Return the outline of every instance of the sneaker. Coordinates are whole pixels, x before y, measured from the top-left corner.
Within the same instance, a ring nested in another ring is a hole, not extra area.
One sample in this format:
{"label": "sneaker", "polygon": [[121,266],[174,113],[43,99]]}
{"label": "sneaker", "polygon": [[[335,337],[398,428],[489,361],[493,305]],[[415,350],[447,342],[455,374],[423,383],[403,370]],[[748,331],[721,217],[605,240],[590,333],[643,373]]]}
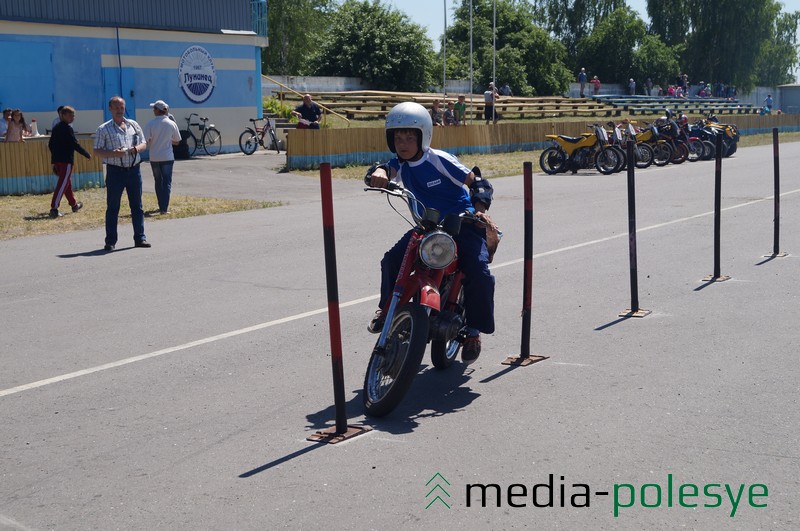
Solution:
{"label": "sneaker", "polygon": [[103,250],[106,251],[113,251],[115,248],[115,246],[111,244],[105,244]]}
{"label": "sneaker", "polygon": [[59,209],[51,209],[49,213],[49,217],[53,219],[63,216],[62,215],[58,210]]}
{"label": "sneaker", "polygon": [[475,362],[479,357],[481,350],[481,342],[479,334],[478,336],[473,336],[467,337],[462,346],[462,351],[461,355],[462,361],[465,365],[469,365]]}
{"label": "sneaker", "polygon": [[72,206],[72,212],[78,212],[83,206],[84,205],[80,202],[77,202],[76,204]]}
{"label": "sneaker", "polygon": [[134,246],[138,248],[150,248],[151,244],[145,240],[139,240],[141,241],[136,241]]}
{"label": "sneaker", "polygon": [[385,319],[384,318],[381,310],[380,309],[375,312],[375,315],[372,319],[368,325],[367,330],[371,333],[376,334],[380,333],[383,327]]}

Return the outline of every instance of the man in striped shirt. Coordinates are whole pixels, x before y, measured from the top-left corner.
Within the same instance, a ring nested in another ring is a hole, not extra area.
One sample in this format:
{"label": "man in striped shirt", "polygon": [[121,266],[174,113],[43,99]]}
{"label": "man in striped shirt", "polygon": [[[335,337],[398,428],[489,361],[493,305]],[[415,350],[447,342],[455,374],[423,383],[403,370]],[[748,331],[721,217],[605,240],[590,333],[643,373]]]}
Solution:
{"label": "man in striped shirt", "polygon": [[131,212],[135,247],[151,247],[144,234],[144,214],[142,202],[142,179],[140,169],[141,158],[139,154],[147,148],[143,131],[137,122],[125,117],[126,101],[118,95],[109,100],[109,109],[112,115],[112,119],[104,123],[97,129],[94,147],[94,154],[103,158],[106,168],[107,205],[105,222],[106,232],[104,251],[113,251],[118,240],[117,225],[122,193],[126,190]]}

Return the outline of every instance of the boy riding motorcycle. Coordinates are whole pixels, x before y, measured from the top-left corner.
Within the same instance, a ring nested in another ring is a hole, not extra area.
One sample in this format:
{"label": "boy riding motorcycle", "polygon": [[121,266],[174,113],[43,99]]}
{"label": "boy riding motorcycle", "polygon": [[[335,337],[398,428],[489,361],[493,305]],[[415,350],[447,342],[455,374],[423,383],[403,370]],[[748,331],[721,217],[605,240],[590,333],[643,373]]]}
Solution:
{"label": "boy riding motorcycle", "polygon": [[[494,278],[489,271],[490,251],[487,245],[487,232],[496,248],[497,227],[485,213],[491,203],[493,190],[491,184],[464,166],[453,155],[430,147],[433,127],[430,115],[423,106],[412,102],[404,102],[394,107],[387,116],[385,129],[388,148],[397,155],[387,163],[371,167],[364,180],[371,187],[386,188],[390,181],[409,189],[426,207],[437,209],[442,217],[467,211],[473,212],[485,221],[486,229],[465,223],[455,238],[458,247],[459,263],[465,275],[464,298],[467,338],[462,347],[462,361],[469,365],[478,359],[481,349],[480,333],[492,333],[494,329]],[[381,262],[381,296],[378,310],[368,326],[368,332],[379,333],[384,325],[383,310],[390,298],[411,233],[409,230],[385,255]]]}

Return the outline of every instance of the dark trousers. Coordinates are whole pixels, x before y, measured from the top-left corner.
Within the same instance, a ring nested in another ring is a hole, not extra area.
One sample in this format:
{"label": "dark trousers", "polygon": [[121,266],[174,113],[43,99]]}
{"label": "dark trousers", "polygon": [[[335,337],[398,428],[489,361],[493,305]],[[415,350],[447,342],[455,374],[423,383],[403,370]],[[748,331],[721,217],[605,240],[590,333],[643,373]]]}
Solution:
{"label": "dark trousers", "polygon": [[[464,288],[464,302],[467,326],[478,330],[483,333],[493,333],[495,328],[494,317],[494,300],[495,280],[488,267],[488,253],[484,230],[470,225],[463,225],[459,234],[456,238],[459,266],[465,275]],[[411,235],[409,230],[385,255],[381,262],[381,297],[379,305],[382,309],[390,299],[404,254]]]}
{"label": "dark trousers", "polygon": [[66,198],[71,207],[76,204],[76,200],[73,194],[71,180],[73,165],[70,163],[55,163],[54,166],[58,179],[51,201],[51,209],[58,209],[63,195]]}
{"label": "dark trousers", "polygon": [[146,241],[144,230],[144,214],[142,202],[142,179],[139,165],[129,168],[107,165],[106,187],[107,191],[107,207],[105,220],[106,224],[106,235],[105,244],[110,245],[115,245],[118,239],[117,226],[121,200],[123,191],[126,191],[130,209],[135,242]]}

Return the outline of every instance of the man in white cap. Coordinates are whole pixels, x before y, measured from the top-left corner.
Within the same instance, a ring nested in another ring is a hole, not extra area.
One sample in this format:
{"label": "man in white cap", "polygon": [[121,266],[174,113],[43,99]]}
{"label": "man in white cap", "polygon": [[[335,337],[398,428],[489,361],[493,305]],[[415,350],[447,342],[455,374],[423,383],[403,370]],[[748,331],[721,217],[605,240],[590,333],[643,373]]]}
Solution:
{"label": "man in white cap", "polygon": [[169,106],[162,99],[150,104],[156,117],[146,124],[144,128],[144,135],[149,148],[149,159],[154,178],[155,188],[160,214],[168,214],[172,182],[174,159],[173,146],[179,144],[181,137],[177,124],[169,118]]}

